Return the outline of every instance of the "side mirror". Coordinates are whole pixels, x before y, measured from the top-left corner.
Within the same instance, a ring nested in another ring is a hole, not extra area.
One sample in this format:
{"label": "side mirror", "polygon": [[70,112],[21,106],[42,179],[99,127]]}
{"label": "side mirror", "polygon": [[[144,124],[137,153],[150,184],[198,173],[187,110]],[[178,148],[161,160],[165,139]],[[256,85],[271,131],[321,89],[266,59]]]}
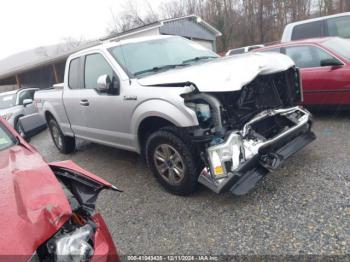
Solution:
{"label": "side mirror", "polygon": [[329,66],[341,66],[343,65],[338,59],[332,58],[327,59],[321,60],[321,65],[322,67]]}
{"label": "side mirror", "polygon": [[24,99],[23,101],[23,105],[26,106],[33,103],[33,99]]}
{"label": "side mirror", "polygon": [[105,75],[101,75],[97,80],[97,91],[98,91],[102,93],[107,93],[110,89],[112,83],[110,78],[106,73]]}

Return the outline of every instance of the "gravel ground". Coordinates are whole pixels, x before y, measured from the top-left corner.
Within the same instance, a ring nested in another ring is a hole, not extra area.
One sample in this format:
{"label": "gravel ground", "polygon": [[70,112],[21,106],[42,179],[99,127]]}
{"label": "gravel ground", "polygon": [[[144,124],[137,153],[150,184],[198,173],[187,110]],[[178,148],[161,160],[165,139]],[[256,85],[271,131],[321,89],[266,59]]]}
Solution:
{"label": "gravel ground", "polygon": [[171,254],[182,255],[186,254],[245,255],[249,254],[270,255],[321,254],[325,255],[335,254],[339,255],[350,254],[350,149],[349,145],[350,113],[335,114],[331,113],[316,113],[315,118],[314,130],[318,137],[317,140],[286,162],[284,167],[266,177],[254,191],[247,195],[240,197],[233,196],[229,193],[218,195],[204,188],[188,198],[170,195],[159,186],[139,156],[132,153],[85,142],[79,143],[78,151],[71,155],[62,155],[58,153],[51,140],[49,133],[45,131],[32,139],[32,143],[48,161],[71,159],[83,167],[93,172],[123,189],[125,193],[103,192],[99,198],[97,207],[105,219],[121,254],[137,255],[144,254],[162,255]]}

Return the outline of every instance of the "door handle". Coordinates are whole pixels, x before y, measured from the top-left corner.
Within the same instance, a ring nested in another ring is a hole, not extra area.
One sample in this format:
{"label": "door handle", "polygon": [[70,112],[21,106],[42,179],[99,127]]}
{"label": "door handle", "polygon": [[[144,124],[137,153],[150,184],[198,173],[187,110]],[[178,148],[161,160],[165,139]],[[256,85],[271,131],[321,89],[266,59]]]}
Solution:
{"label": "door handle", "polygon": [[87,99],[83,99],[81,100],[80,101],[80,105],[83,106],[89,106],[89,101]]}

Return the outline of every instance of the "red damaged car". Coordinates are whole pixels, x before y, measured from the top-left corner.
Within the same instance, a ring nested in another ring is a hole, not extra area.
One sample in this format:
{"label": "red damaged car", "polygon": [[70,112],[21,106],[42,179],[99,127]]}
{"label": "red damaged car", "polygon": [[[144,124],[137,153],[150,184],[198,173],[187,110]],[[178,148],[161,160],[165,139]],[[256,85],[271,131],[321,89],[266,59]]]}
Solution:
{"label": "red damaged car", "polygon": [[254,50],[253,52],[278,52],[288,55],[295,63],[300,70],[303,85],[304,105],[350,105],[350,40],[336,37],[326,37],[328,38],[307,39],[269,46],[259,49]]}
{"label": "red damaged car", "polygon": [[119,190],[106,181],[83,169],[71,161],[52,163],[46,163],[37,151],[20,136],[1,118],[0,123],[0,254],[0,261],[52,261],[119,261],[116,249],[111,236],[101,215],[95,213],[95,202],[99,193],[104,189]]}

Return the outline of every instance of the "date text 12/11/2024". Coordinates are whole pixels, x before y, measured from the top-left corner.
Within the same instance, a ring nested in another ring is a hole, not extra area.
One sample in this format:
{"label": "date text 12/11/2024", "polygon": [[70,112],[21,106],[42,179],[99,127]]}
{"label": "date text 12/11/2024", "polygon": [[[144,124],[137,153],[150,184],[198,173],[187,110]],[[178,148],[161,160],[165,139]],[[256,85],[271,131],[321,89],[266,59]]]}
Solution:
{"label": "date text 12/11/2024", "polygon": [[127,257],[127,261],[218,261],[218,257],[217,256],[205,255],[187,256],[169,255],[165,256],[161,255],[128,255]]}

